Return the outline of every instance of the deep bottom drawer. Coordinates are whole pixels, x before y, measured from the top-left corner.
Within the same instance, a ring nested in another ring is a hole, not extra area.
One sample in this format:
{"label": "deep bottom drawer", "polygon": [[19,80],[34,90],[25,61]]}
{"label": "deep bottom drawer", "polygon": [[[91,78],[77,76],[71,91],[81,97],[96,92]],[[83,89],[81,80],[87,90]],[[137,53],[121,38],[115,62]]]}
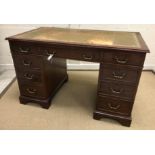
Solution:
{"label": "deep bottom drawer", "polygon": [[132,103],[127,101],[119,100],[112,98],[110,98],[102,96],[98,96],[97,103],[97,107],[96,105],[97,110],[104,111],[112,113],[116,113],[122,115],[130,115],[132,107]]}
{"label": "deep bottom drawer", "polygon": [[27,96],[41,98],[47,98],[48,96],[48,95],[44,87],[43,86],[39,86],[27,85],[23,85],[23,84],[19,86],[21,95],[23,96]]}

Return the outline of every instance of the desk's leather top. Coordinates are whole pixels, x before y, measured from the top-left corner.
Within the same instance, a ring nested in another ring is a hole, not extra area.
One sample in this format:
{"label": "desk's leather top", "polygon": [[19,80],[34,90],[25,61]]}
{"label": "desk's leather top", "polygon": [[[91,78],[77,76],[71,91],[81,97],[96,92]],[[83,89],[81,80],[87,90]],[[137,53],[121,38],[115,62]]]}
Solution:
{"label": "desk's leather top", "polygon": [[64,28],[46,27],[42,27],[37,29],[30,31],[17,35],[10,37],[6,38],[9,40],[15,39],[16,40],[36,41],[50,42],[61,43],[73,44],[82,45],[94,46],[120,48],[128,49],[132,49],[143,50],[147,52],[148,49],[139,32],[127,32],[113,31],[93,30],[70,29]]}

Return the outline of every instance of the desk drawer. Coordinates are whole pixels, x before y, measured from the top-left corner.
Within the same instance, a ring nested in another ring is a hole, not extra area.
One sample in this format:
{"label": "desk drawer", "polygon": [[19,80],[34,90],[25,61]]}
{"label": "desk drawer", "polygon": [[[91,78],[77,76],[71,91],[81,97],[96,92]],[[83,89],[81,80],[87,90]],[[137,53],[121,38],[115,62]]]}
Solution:
{"label": "desk drawer", "polygon": [[19,85],[21,95],[23,96],[27,96],[41,98],[47,98],[49,94],[47,94],[46,90],[43,86],[39,85],[35,85],[23,83],[22,85],[21,81]]}
{"label": "desk drawer", "polygon": [[134,86],[128,85],[124,85],[120,83],[108,82],[102,81],[104,82],[100,82],[99,85],[99,94],[108,95],[108,96],[117,97],[128,100],[133,100],[135,95],[136,89],[136,87]]}
{"label": "desk drawer", "polygon": [[24,55],[35,54],[39,52],[40,48],[40,47],[36,45],[38,44],[34,44],[29,42],[18,41],[14,41],[16,42],[11,42],[10,45],[11,50],[12,54],[19,54]]}
{"label": "desk drawer", "polygon": [[124,52],[114,51],[110,51],[108,52],[104,52],[102,60],[104,61],[102,62],[116,64],[128,65],[139,66],[143,66],[143,65],[145,58],[145,53],[135,53],[129,52],[131,53]]}
{"label": "desk drawer", "polygon": [[112,113],[116,113],[122,115],[130,115],[132,107],[132,103],[127,101],[119,100],[112,98],[110,98],[102,96],[98,96],[97,104],[96,106],[97,110],[102,111],[107,111],[109,114],[109,112]]}
{"label": "desk drawer", "polygon": [[10,44],[11,50],[13,54],[22,55],[30,55],[30,54],[46,56],[46,57],[50,54],[54,54],[55,57],[70,59],[72,59],[84,61],[96,62],[100,62],[101,58],[100,52],[96,49],[87,47],[76,47],[60,45],[42,44],[37,43],[19,42],[14,42]]}
{"label": "desk drawer", "polygon": [[42,74],[41,73],[37,71],[25,70],[23,71],[22,69],[18,69],[21,71],[18,71],[18,75],[17,75],[20,80],[23,80],[27,82],[34,82],[41,83],[43,79],[42,78]]}
{"label": "desk drawer", "polygon": [[98,51],[95,49],[89,48],[75,47],[71,47],[67,46],[69,47],[59,46],[60,47],[56,46],[50,46],[52,47],[47,48],[49,47],[42,47],[40,51],[41,53],[40,52],[41,56],[43,51],[44,51],[44,54],[47,55],[47,53],[50,54],[54,54],[55,57],[70,59],[72,59],[84,61],[96,62],[100,62],[100,58],[101,59],[99,51]]}
{"label": "desk drawer", "polygon": [[23,55],[13,55],[14,63],[16,68],[19,69],[19,68],[26,69],[31,69],[40,70],[42,67],[43,61],[43,57],[39,56]]}
{"label": "desk drawer", "polygon": [[72,52],[71,53],[71,59],[79,60],[83,61],[94,62],[100,62],[100,56],[98,52],[96,51],[90,51],[92,50],[88,51],[90,50],[86,51],[88,50],[84,50],[82,51],[77,51],[76,53]]}
{"label": "desk drawer", "polygon": [[105,80],[111,80],[125,82],[129,83],[133,83],[133,84],[137,82],[139,79],[141,71],[142,70],[134,67],[129,67],[121,65],[105,65],[101,64],[100,69],[100,81]]}

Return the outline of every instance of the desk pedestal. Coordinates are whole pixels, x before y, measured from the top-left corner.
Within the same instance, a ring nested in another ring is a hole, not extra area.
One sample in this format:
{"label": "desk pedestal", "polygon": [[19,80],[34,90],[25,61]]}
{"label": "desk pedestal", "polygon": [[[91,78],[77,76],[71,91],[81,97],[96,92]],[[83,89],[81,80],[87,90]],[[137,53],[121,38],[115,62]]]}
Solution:
{"label": "desk pedestal", "polygon": [[[18,55],[19,56],[14,55],[14,63],[18,65],[15,65],[17,78],[20,91],[20,95],[19,99],[21,104],[26,104],[31,102],[40,104],[43,108],[47,109],[50,107],[52,98],[59,89],[64,83],[68,81],[67,68],[66,63],[66,59],[58,58],[53,58],[52,61],[47,61],[47,57],[39,56],[29,56],[31,59],[27,59],[27,56],[23,55],[22,56]],[[31,63],[31,65],[21,66],[23,65],[19,65],[16,63],[20,63],[18,57],[20,58],[21,62],[30,63]],[[37,62],[38,64],[34,66],[31,62],[32,59],[34,59],[38,60]],[[37,69],[35,68],[38,67]]]}

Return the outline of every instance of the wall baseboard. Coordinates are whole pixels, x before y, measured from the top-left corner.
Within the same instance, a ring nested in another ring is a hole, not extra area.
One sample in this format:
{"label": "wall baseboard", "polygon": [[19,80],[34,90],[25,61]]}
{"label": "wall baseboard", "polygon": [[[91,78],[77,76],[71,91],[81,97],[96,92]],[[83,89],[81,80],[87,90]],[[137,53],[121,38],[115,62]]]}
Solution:
{"label": "wall baseboard", "polygon": [[[67,64],[68,71],[69,70],[98,70],[99,68],[99,64],[95,63],[97,64],[93,63],[95,64]],[[0,69],[14,69],[14,65],[12,64],[0,64]],[[144,70],[150,70],[154,72],[155,72],[155,65],[144,65],[143,71]]]}
{"label": "wall baseboard", "polygon": [[[67,65],[68,69],[69,70],[98,70],[99,68],[99,64],[69,64]],[[154,72],[155,72],[155,65],[145,65],[143,69],[144,70],[150,70]]]}
{"label": "wall baseboard", "polygon": [[150,70],[154,72],[155,72],[155,65],[144,65],[143,71],[144,70]]}
{"label": "wall baseboard", "polygon": [[69,70],[99,70],[99,64],[67,64],[68,71]]}

